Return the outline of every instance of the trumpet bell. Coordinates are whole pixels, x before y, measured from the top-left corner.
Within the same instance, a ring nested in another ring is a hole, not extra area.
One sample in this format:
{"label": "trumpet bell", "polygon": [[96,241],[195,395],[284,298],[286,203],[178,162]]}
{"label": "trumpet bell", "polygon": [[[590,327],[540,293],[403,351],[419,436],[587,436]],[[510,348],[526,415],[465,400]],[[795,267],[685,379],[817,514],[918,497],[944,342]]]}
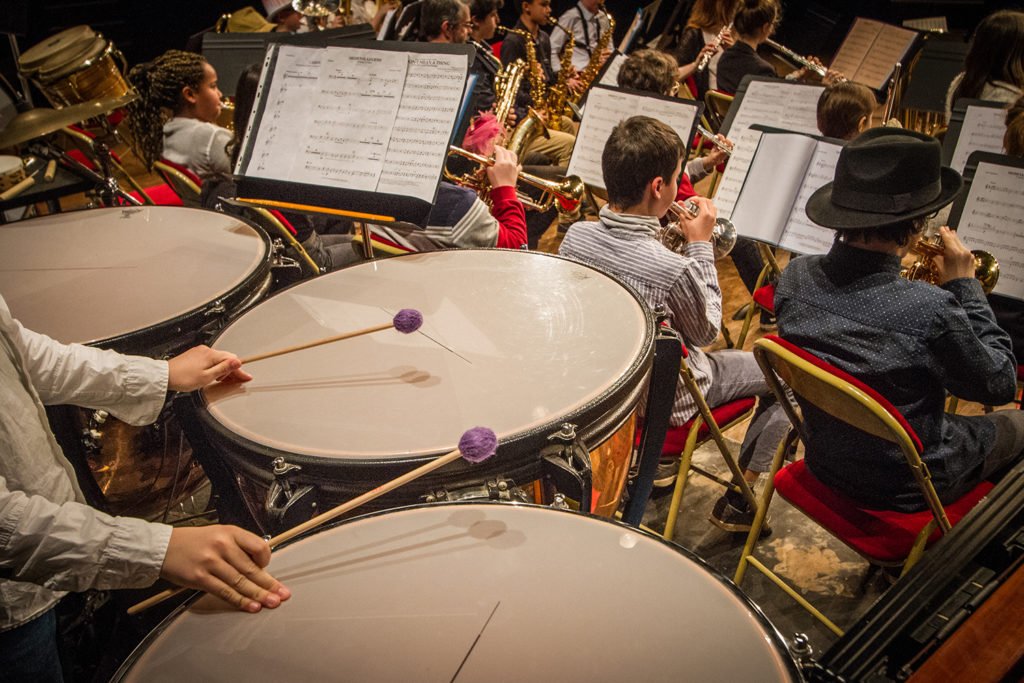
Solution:
{"label": "trumpet bell", "polygon": [[974,255],[975,267],[975,272],[974,276],[980,283],[985,294],[990,294],[994,289],[997,284],[999,277],[999,264],[997,259],[989,252],[982,250],[972,250],[972,255]]}
{"label": "trumpet bell", "polygon": [[292,4],[292,8],[301,14],[311,17],[323,17],[328,16],[338,11],[340,4],[340,0],[293,0]]}

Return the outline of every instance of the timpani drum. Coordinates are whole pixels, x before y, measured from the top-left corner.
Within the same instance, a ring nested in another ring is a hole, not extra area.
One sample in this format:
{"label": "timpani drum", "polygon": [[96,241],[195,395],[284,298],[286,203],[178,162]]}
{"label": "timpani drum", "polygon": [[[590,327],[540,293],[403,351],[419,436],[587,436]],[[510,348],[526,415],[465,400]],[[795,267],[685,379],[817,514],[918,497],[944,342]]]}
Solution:
{"label": "timpani drum", "polygon": [[538,479],[548,458],[541,455],[557,441],[561,426],[569,423],[593,463],[593,512],[609,516],[616,510],[632,454],[636,407],[644,390],[653,355],[653,320],[647,305],[633,290],[595,268],[547,254],[502,250],[454,250],[412,254],[360,264],[301,283],[267,299],[226,326],[214,345],[246,356],[389,322],[398,310],[411,307],[424,314],[423,328],[408,336],[389,330],[259,361],[250,368],[255,379],[243,385],[215,386],[195,394],[200,419],[237,480],[247,507],[266,532],[288,527],[454,449],[462,433],[474,426],[490,427],[500,439],[497,455],[476,466],[457,461],[378,500],[385,507],[487,494],[490,498]]}
{"label": "timpani drum", "polygon": [[279,608],[252,614],[215,608],[212,598],[193,599],[172,614],[136,649],[112,680],[125,682],[287,680],[428,681],[799,681],[801,676],[781,636],[738,588],[685,549],[628,526],[596,517],[528,505],[475,502],[418,506],[360,517],[299,539],[274,552],[268,570],[292,590],[292,597]]}
{"label": "timpani drum", "polygon": [[[14,316],[28,328],[65,343],[75,342],[132,354],[166,358],[205,340],[231,317],[263,296],[270,284],[271,251],[266,233],[232,216],[196,209],[157,206],[97,209],[59,214],[8,224],[0,231],[0,290]],[[57,410],[58,420],[53,426],[72,461],[86,460],[110,512],[149,517],[164,509],[165,495],[176,484],[175,469],[191,462],[189,449],[179,449],[180,427],[167,410],[153,428],[137,429],[106,416],[105,411]],[[193,480],[203,476],[199,468],[189,468]]]}
{"label": "timpani drum", "polygon": [[124,57],[114,44],[87,26],[81,25],[65,30],[30,48],[19,59],[19,67],[24,74],[33,80],[54,107],[60,107],[84,102],[99,98],[106,98],[124,95],[131,89],[123,74],[127,66]]}

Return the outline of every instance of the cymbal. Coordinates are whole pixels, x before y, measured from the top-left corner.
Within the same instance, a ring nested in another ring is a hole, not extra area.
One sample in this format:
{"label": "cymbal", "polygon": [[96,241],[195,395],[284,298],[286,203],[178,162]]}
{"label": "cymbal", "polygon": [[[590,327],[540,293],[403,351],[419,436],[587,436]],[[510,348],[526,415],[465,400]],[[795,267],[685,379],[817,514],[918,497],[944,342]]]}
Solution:
{"label": "cymbal", "polygon": [[57,109],[42,107],[19,113],[0,133],[0,149],[12,146],[53,132],[70,125],[111,112],[135,100],[138,96],[134,91],[120,96],[97,99]]}

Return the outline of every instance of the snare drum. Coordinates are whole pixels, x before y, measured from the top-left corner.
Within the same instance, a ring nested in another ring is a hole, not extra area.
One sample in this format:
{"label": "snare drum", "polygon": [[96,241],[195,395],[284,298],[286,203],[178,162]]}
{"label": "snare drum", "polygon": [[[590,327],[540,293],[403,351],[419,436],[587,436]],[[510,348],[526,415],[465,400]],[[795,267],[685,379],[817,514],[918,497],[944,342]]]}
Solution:
{"label": "snare drum", "polygon": [[117,97],[125,94],[131,89],[123,74],[126,67],[125,59],[113,43],[86,26],[78,26],[60,33],[27,51],[19,62],[23,71],[31,77],[53,106],[60,107],[100,98]]}
{"label": "snare drum", "polygon": [[0,157],[0,193],[1,193],[13,187],[26,178],[25,174],[23,161],[20,157],[7,155],[4,155]]}
{"label": "snare drum", "polygon": [[[14,315],[28,328],[65,343],[77,342],[127,353],[166,358],[205,340],[232,315],[260,298],[270,284],[270,250],[268,237],[260,230],[228,215],[194,209],[161,206],[97,209],[46,216],[5,226],[0,232],[0,290]],[[188,472],[191,456],[189,448],[180,448],[180,426],[166,412],[153,428],[138,429],[108,417],[101,411],[67,409],[54,412],[53,427],[72,462],[87,462],[109,511],[148,517],[164,510],[171,487],[183,488],[173,475],[179,465]],[[202,476],[197,467],[191,475],[193,484]]]}
{"label": "snare drum", "polygon": [[781,637],[759,610],[732,584],[687,550],[619,523],[530,505],[467,503],[419,506],[357,518],[296,541],[274,552],[268,570],[292,590],[292,597],[279,608],[254,615],[235,611],[211,612],[194,600],[173,613],[137,648],[114,677],[115,681],[351,680],[356,681],[798,681],[801,677]]}
{"label": "snare drum", "polygon": [[492,493],[536,480],[542,473],[542,450],[556,443],[560,427],[568,422],[591,453],[597,514],[611,515],[616,510],[630,462],[636,408],[650,370],[654,326],[648,307],[633,290],[594,268],[547,254],[504,250],[459,250],[411,254],[352,266],[299,284],[261,303],[228,325],[214,343],[242,357],[389,322],[398,310],[413,307],[424,314],[421,331],[408,336],[389,330],[259,361],[251,369],[255,379],[243,385],[212,387],[195,395],[201,421],[238,479],[246,505],[267,532],[289,526],[314,513],[349,499],[455,448],[461,434],[475,425],[492,428],[500,440],[497,455],[476,466],[459,461],[379,499],[384,508],[430,500],[456,500],[486,490]]}

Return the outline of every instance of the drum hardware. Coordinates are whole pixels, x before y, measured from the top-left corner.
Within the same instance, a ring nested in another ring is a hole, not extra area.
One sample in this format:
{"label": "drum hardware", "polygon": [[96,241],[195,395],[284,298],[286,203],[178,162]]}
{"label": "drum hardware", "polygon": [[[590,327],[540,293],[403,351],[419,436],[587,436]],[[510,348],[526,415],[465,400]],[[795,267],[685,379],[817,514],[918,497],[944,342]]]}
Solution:
{"label": "drum hardware", "polygon": [[0,148],[11,147],[48,134],[69,126],[99,117],[105,118],[104,115],[124,106],[138,97],[136,93],[130,92],[121,96],[98,99],[58,109],[41,107],[22,112],[9,122],[0,134]]}
{"label": "drum hardware", "polygon": [[534,502],[526,493],[511,480],[503,479],[494,479],[477,486],[469,486],[457,489],[442,488],[431,491],[421,498],[425,503],[443,502],[452,502],[490,500],[496,501],[530,503]]}
{"label": "drum hardware", "polygon": [[[275,523],[283,527],[295,526],[288,518],[294,518],[298,513],[298,509],[294,507],[315,488],[312,484],[299,486],[290,481],[290,476],[303,470],[301,466],[289,463],[282,457],[277,457],[272,463],[273,480],[267,493],[265,504],[265,511]],[[295,523],[309,518],[315,515],[317,507],[317,501],[311,495],[307,501],[309,508],[300,515],[300,519],[294,519]]]}
{"label": "drum hardware", "polygon": [[567,503],[565,495],[562,493],[558,492],[554,494],[552,502],[549,507],[556,509],[565,510],[569,510],[571,509],[568,503]]}
{"label": "drum hardware", "polygon": [[557,490],[565,493],[567,497],[579,502],[579,509],[589,512],[591,508],[591,499],[593,487],[593,476],[590,451],[576,432],[576,425],[569,423],[563,423],[558,431],[547,436],[548,441],[552,443],[541,450],[543,478],[551,482]]}

